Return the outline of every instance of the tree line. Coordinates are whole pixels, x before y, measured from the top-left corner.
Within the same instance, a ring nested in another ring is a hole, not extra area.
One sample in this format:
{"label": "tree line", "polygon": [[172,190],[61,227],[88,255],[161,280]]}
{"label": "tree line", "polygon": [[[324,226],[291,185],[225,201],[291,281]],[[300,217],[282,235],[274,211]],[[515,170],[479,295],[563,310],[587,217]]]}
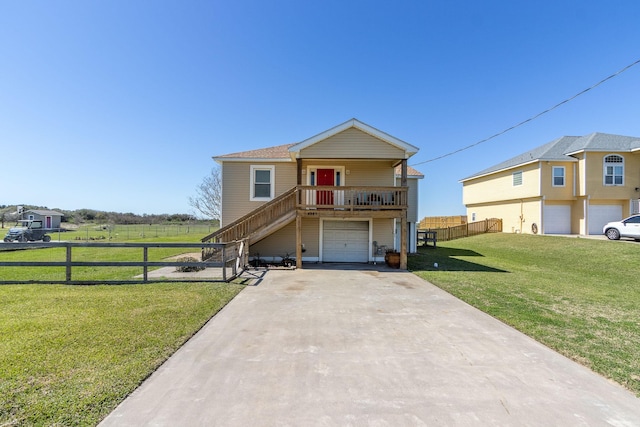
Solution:
{"label": "tree line", "polygon": [[[46,207],[26,204],[21,206],[26,210],[41,209],[58,211],[63,214],[62,222],[79,224],[84,223],[138,224],[159,224],[182,223],[192,223],[200,220],[196,216],[189,214],[142,214],[114,212],[110,212],[91,209],[86,209],[68,210],[56,208],[50,209]],[[11,221],[17,219],[15,213],[17,210],[17,205],[0,205],[0,216],[6,221]],[[212,222],[217,223],[217,220]]]}
{"label": "tree line", "polygon": [[[51,209],[63,214],[62,222],[81,224],[88,222],[122,224],[152,224],[183,223],[199,221],[208,221],[219,227],[222,202],[222,176],[220,167],[216,166],[212,168],[210,172],[196,188],[196,195],[189,198],[189,204],[204,220],[190,214],[144,214],[140,215],[132,213],[109,212],[90,209],[67,210],[56,208]],[[15,220],[17,205],[6,205],[0,204],[0,217],[3,227],[5,221]],[[46,206],[22,205],[24,210],[37,209],[50,209]]]}

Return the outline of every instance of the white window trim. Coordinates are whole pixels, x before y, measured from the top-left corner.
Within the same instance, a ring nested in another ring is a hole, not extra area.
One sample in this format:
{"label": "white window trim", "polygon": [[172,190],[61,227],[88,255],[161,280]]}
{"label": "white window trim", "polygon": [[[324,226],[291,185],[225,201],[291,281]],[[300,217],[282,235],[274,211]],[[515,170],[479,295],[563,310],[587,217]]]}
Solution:
{"label": "white window trim", "polygon": [[316,177],[316,181],[315,185],[317,186],[317,169],[334,169],[334,184],[336,179],[336,172],[340,172],[341,179],[340,186],[346,186],[346,175],[344,166],[335,166],[327,165],[319,166],[311,165],[306,168],[307,170],[306,178],[307,185],[311,185],[311,172],[314,172]]}
{"label": "white window trim", "polygon": [[[250,201],[268,201],[274,199],[275,189],[275,165],[250,165],[250,187],[249,189]],[[270,197],[254,197],[255,185],[255,170],[270,170]]]}
{"label": "white window trim", "polygon": [[[566,183],[566,168],[563,166],[553,166],[552,169],[552,186],[555,187],[565,187]],[[563,182],[560,186],[555,183],[555,173],[554,173],[556,169],[562,169],[563,173],[562,174]]]}
{"label": "white window trim", "polygon": [[[609,187],[616,186],[625,186],[625,157],[619,154],[612,153],[604,156],[603,159],[603,165],[602,169],[603,175],[603,186]],[[614,182],[610,184],[606,184],[606,177],[607,175],[606,170],[607,166],[616,166],[614,165],[622,166],[622,184],[615,184],[615,173],[613,174]],[[606,159],[611,156],[616,156],[621,158],[622,162],[619,163],[607,162]]]}

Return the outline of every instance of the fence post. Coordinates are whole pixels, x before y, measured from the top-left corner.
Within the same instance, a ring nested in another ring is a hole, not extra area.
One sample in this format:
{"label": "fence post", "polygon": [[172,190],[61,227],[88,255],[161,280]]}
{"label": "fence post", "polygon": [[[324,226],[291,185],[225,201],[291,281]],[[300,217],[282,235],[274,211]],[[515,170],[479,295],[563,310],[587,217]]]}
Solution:
{"label": "fence post", "polygon": [[226,283],[226,244],[222,249],[222,263],[223,275],[223,279]]}
{"label": "fence post", "polygon": [[71,281],[71,260],[72,256],[71,245],[67,243],[66,248],[66,281],[69,282]]}
{"label": "fence post", "polygon": [[144,245],[143,250],[143,260],[144,264],[143,269],[143,282],[147,282],[148,280],[148,263],[147,265],[148,259],[148,247]]}

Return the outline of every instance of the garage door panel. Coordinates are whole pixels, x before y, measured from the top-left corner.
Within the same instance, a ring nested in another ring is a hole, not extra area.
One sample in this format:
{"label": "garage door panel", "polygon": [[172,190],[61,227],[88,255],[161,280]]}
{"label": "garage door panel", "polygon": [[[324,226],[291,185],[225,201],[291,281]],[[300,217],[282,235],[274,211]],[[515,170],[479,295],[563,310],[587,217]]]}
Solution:
{"label": "garage door panel", "polygon": [[605,224],[612,221],[617,221],[623,218],[621,205],[590,205],[588,213],[588,225],[589,229],[587,233],[597,235],[602,234],[602,229]]}
{"label": "garage door panel", "polygon": [[544,234],[571,234],[571,207],[568,205],[546,205],[544,208]]}
{"label": "garage door panel", "polygon": [[323,229],[323,262],[368,262],[369,254],[369,221],[325,221]]}

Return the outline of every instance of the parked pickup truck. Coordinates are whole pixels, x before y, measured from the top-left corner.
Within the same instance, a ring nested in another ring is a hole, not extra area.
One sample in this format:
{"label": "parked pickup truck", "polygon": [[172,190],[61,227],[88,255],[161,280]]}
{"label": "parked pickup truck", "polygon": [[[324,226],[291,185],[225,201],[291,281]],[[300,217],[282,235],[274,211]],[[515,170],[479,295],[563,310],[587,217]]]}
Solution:
{"label": "parked pickup truck", "polygon": [[46,234],[49,230],[43,228],[42,220],[18,220],[15,227],[10,228],[8,232],[4,238],[4,242],[11,242],[16,241],[20,242],[39,241],[49,242],[52,237]]}

